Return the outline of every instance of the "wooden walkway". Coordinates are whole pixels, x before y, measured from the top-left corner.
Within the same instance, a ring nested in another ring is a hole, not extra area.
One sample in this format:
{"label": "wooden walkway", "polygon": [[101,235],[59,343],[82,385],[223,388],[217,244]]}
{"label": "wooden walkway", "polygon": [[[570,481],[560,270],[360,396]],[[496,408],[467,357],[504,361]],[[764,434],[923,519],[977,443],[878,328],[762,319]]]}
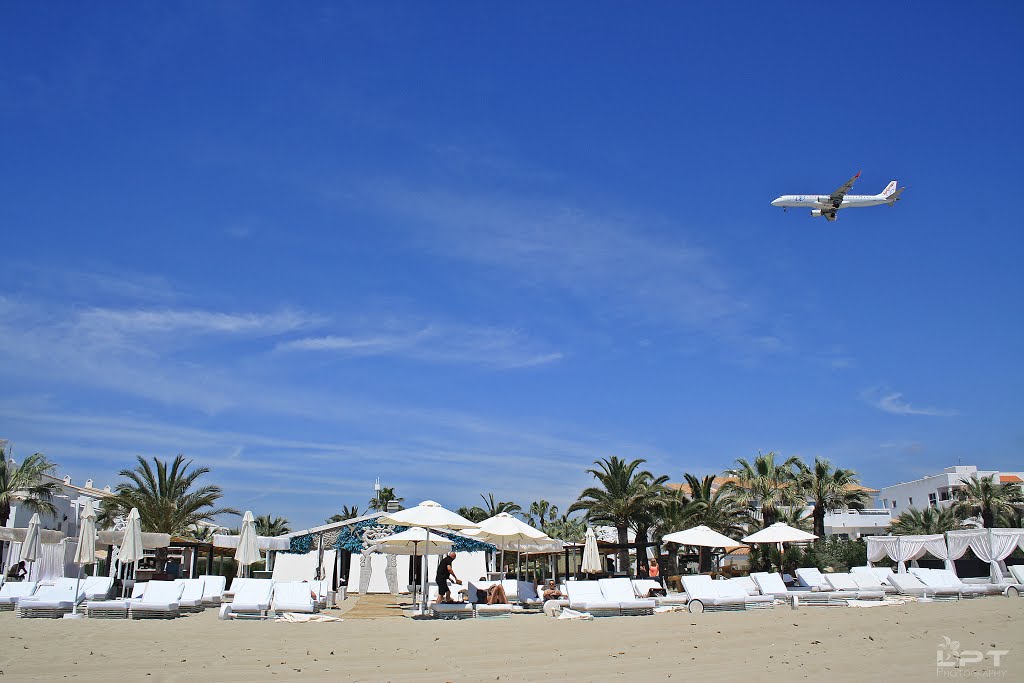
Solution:
{"label": "wooden walkway", "polygon": [[[403,618],[403,613],[395,597],[389,594],[374,594],[360,595],[356,594],[347,598],[340,608],[342,618],[351,619]],[[410,600],[410,596],[399,596],[399,600]]]}

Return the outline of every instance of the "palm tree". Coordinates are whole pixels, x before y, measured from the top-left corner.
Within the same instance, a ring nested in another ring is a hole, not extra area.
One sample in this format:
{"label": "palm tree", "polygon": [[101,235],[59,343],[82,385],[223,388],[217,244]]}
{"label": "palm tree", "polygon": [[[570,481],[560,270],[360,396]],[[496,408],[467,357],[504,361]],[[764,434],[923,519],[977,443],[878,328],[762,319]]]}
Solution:
{"label": "palm tree", "polygon": [[998,483],[993,475],[979,478],[976,474],[963,481],[963,485],[955,490],[956,500],[954,506],[960,514],[968,516],[980,516],[984,528],[993,528],[998,517],[1014,513],[1014,505],[1024,504],[1024,494],[1019,483]]}
{"label": "palm tree", "polygon": [[521,506],[511,501],[496,501],[493,493],[488,493],[485,497],[482,493],[480,496],[484,502],[484,508],[482,508],[487,515],[484,519],[492,517],[503,512],[511,515],[515,515],[522,512]]}
{"label": "palm tree", "polygon": [[598,480],[600,486],[585,488],[577,501],[570,506],[568,513],[584,509],[592,522],[608,524],[616,528],[619,543],[618,560],[620,570],[629,571],[628,529],[631,523],[649,510],[664,487],[668,476],[655,477],[650,471],[637,470],[646,460],[638,459],[628,462],[615,456],[594,462],[598,468],[586,470]]}
{"label": "palm tree", "polygon": [[813,469],[802,463],[798,464],[800,485],[806,496],[813,504],[812,518],[813,522],[813,533],[820,538],[825,538],[825,529],[824,520],[827,512],[846,509],[863,509],[871,499],[868,493],[858,487],[859,482],[853,470],[834,468],[828,460],[815,458]]}
{"label": "palm tree", "polygon": [[475,523],[481,522],[488,518],[487,512],[482,508],[478,506],[467,507],[469,506],[463,506],[457,509],[457,514]]}
{"label": "palm tree", "polygon": [[727,474],[737,478],[738,495],[741,502],[760,514],[763,527],[769,526],[777,521],[777,507],[801,503],[801,493],[795,470],[803,464],[795,455],[780,464],[775,463],[775,452],[764,454],[759,453],[752,463],[742,458],[736,460],[738,467],[729,470]]}
{"label": "palm tree", "polygon": [[[745,505],[738,498],[736,486],[730,481],[717,488],[714,487],[715,478],[712,474],[700,479],[690,473],[683,474],[690,493],[680,512],[681,529],[703,525],[726,536],[734,537],[742,535],[747,517]],[[711,561],[710,548],[700,546],[698,557],[698,568],[701,573],[711,571]]]}
{"label": "palm tree", "polygon": [[551,537],[567,542],[574,543],[582,542],[585,538],[586,530],[587,526],[585,520],[581,518],[572,518],[562,514],[558,519],[552,521],[546,524],[543,530]]}
{"label": "palm tree", "polygon": [[777,509],[776,522],[780,522],[797,529],[808,532],[812,532],[814,522],[813,516],[808,514],[805,507],[796,506]]}
{"label": "palm tree", "polygon": [[923,509],[909,508],[890,523],[890,533],[894,535],[927,535],[943,533],[961,528],[962,520],[956,509],[952,507],[937,508],[928,506]]}
{"label": "palm tree", "polygon": [[[185,535],[199,522],[209,522],[216,516],[225,514],[238,515],[239,511],[229,507],[215,507],[223,495],[222,489],[214,484],[196,487],[197,479],[211,471],[208,467],[192,467],[192,462],[179,453],[171,464],[153,457],[153,465],[141,456],[137,456],[138,465],[133,470],[123,469],[118,475],[128,480],[118,483],[114,490],[114,495],[104,500],[97,522],[100,527],[111,526],[116,518],[126,516],[133,507],[139,510],[143,531],[165,533],[173,535]],[[162,569],[167,553],[166,547],[157,550],[157,566]]]}
{"label": "palm tree", "polygon": [[28,510],[45,514],[55,514],[56,509],[51,501],[53,496],[60,493],[61,489],[57,483],[43,480],[44,475],[51,476],[56,467],[41,453],[36,453],[25,458],[20,465],[8,460],[9,453],[0,448],[0,527],[6,526],[9,520],[13,503],[16,500]]}
{"label": "palm tree", "polygon": [[272,517],[268,514],[266,515],[260,515],[255,518],[255,526],[257,535],[273,537],[280,536],[288,533],[292,530],[288,526],[288,520],[281,517]]}
{"label": "palm tree", "polygon": [[536,528],[543,530],[545,524],[555,521],[558,517],[558,507],[543,499],[530,504],[527,515],[525,515],[527,523]]}
{"label": "palm tree", "polygon": [[[41,453],[36,453],[25,458],[20,465],[8,460],[10,453],[0,447],[0,527],[6,527],[15,499],[28,510],[46,514],[55,514],[56,509],[51,501],[53,496],[62,490],[56,482],[42,480],[45,475],[50,475],[57,467]],[[4,550],[4,544],[0,541],[0,557]]]}
{"label": "palm tree", "polygon": [[361,516],[357,506],[352,506],[344,505],[340,513],[333,515],[324,521],[329,524],[336,523]]}
{"label": "palm tree", "polygon": [[383,512],[387,511],[389,502],[397,502],[400,506],[404,499],[395,495],[393,487],[382,487],[368,503],[368,510]]}

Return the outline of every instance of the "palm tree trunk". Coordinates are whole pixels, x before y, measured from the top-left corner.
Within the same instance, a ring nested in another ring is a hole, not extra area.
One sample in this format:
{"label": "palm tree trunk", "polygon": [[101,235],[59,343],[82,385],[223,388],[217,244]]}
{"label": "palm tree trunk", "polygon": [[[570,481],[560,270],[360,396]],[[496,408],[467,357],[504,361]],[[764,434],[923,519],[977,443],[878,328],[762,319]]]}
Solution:
{"label": "palm tree trunk", "polygon": [[619,548],[618,553],[618,572],[629,573],[629,559],[628,536],[628,526],[624,524],[617,526]]}
{"label": "palm tree trunk", "polygon": [[824,522],[825,510],[816,504],[813,508],[812,514],[813,518],[813,532],[821,539],[825,539],[825,531]]}
{"label": "palm tree trunk", "polygon": [[664,574],[667,576],[673,576],[679,574],[677,560],[679,545],[676,543],[668,542],[665,546],[667,557]]}
{"label": "palm tree trunk", "polygon": [[984,528],[994,528],[994,515],[991,509],[987,509],[983,508],[981,513]]}
{"label": "palm tree trunk", "polygon": [[635,543],[637,562],[636,574],[641,577],[647,577],[649,573],[649,565],[646,551],[646,547],[648,528],[642,526],[638,528]]}
{"label": "palm tree trunk", "polygon": [[698,569],[699,573],[707,573],[711,571],[711,562],[710,549],[704,546],[700,546],[698,556]]}

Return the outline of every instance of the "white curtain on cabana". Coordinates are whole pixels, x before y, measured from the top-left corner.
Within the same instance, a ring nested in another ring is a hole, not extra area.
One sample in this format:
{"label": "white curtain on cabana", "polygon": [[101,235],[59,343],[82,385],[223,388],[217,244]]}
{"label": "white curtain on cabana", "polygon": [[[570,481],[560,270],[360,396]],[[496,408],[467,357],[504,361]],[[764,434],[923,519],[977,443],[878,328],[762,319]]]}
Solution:
{"label": "white curtain on cabana", "polygon": [[976,534],[979,530],[959,530],[946,533],[948,556],[951,561],[962,557],[970,546],[971,535]]}
{"label": "white curtain on cabana", "polygon": [[29,564],[29,572],[27,580],[36,582],[59,578],[64,576],[65,556],[65,543],[48,544],[44,543],[41,547],[41,553],[37,560]]}
{"label": "white curtain on cabana", "polygon": [[950,558],[945,538],[941,533],[927,538],[922,553],[926,552],[939,559],[944,560],[945,568],[955,572],[955,566],[952,559]]}
{"label": "white curtain on cabana", "polygon": [[897,542],[897,537],[889,536],[870,536],[865,538],[867,546],[867,558],[868,566],[873,566],[873,563],[881,560],[886,557],[891,557],[895,555],[895,549],[890,553],[890,547],[894,548]]}
{"label": "white curtain on cabana", "polygon": [[[943,539],[941,535],[909,535],[903,536],[867,537],[867,541],[869,565],[887,556],[898,563],[898,573],[907,573],[906,563],[909,560],[915,560],[930,551],[929,546],[937,550]],[[938,557],[945,559],[945,549]]]}

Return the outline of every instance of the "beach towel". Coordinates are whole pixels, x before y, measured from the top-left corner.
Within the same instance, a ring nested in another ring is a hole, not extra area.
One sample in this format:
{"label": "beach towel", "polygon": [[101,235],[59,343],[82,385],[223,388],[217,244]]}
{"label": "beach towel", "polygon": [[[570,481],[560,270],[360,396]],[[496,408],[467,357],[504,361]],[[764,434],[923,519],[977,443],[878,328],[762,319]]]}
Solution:
{"label": "beach towel", "polygon": [[287,612],[278,615],[274,622],[297,623],[320,622],[338,622],[343,620],[341,618],[322,614],[312,614]]}
{"label": "beach towel", "polygon": [[563,609],[557,618],[560,620],[593,620],[594,618],[592,615],[586,612],[580,612],[567,608],[563,608]]}

